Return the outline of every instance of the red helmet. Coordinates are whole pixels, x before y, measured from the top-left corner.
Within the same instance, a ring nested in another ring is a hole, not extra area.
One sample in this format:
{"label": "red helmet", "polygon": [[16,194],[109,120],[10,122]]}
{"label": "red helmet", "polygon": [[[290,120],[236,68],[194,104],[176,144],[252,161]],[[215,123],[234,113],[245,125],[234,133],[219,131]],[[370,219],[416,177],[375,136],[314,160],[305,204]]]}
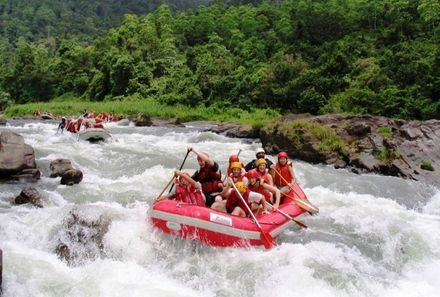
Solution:
{"label": "red helmet", "polygon": [[286,158],[287,159],[288,158],[288,154],[285,152],[281,152],[277,155],[279,160],[281,158]]}
{"label": "red helmet", "polygon": [[246,173],[247,178],[258,178],[259,176],[258,172],[254,169],[251,170]]}
{"label": "red helmet", "polygon": [[230,163],[235,162],[239,162],[239,158],[238,155],[234,155],[236,154],[232,155],[229,157],[229,161]]}

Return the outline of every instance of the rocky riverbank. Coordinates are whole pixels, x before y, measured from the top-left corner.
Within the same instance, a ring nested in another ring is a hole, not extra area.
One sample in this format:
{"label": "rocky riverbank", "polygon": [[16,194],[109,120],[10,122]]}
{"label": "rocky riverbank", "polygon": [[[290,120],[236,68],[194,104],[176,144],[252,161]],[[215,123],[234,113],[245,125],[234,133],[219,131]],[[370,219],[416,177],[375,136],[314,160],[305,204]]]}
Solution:
{"label": "rocky riverbank", "polygon": [[417,180],[429,184],[440,185],[440,120],[432,120],[423,122],[417,121],[408,121],[368,115],[360,116],[330,115],[317,116],[297,115],[289,115],[259,129],[231,124],[221,124],[210,130],[233,137],[239,137],[260,138],[264,147],[268,153],[275,154],[280,151],[287,151],[291,158],[313,163],[333,164],[337,168],[346,168],[355,173],[375,173]]}

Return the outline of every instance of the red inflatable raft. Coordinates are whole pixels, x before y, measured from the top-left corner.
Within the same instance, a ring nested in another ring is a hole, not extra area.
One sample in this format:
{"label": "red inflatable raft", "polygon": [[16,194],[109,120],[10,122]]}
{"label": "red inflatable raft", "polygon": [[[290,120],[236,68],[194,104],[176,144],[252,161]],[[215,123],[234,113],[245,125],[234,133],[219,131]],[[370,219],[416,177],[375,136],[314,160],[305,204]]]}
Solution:
{"label": "red inflatable raft", "polygon": [[[153,226],[170,235],[186,239],[196,240],[214,246],[228,247],[232,246],[242,247],[263,245],[261,233],[269,234],[273,239],[282,233],[285,229],[298,224],[293,220],[307,212],[302,205],[294,202],[296,198],[308,203],[301,189],[294,192],[302,195],[300,196],[291,194],[294,199],[289,198],[285,198],[279,208],[279,212],[272,211],[268,214],[258,216],[257,219],[261,227],[261,231],[252,218],[247,218],[235,216],[205,207],[179,202],[175,200],[162,200],[152,205],[149,210],[149,216],[152,222]],[[294,189],[300,186],[296,185]]]}

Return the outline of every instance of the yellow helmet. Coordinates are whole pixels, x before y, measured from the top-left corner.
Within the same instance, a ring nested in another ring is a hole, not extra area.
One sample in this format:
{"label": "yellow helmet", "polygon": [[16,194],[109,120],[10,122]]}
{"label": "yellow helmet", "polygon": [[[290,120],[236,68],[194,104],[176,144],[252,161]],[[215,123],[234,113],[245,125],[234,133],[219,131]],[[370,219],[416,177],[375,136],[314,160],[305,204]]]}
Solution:
{"label": "yellow helmet", "polygon": [[266,165],[267,162],[266,161],[264,158],[261,158],[256,161],[256,166],[259,166],[263,164]]}
{"label": "yellow helmet", "polygon": [[243,182],[239,181],[240,182],[236,182],[235,185],[237,189],[240,193],[244,193],[245,192],[247,188],[245,184]]}
{"label": "yellow helmet", "polygon": [[231,169],[237,168],[240,169],[242,168],[242,166],[240,162],[232,162],[230,166]]}

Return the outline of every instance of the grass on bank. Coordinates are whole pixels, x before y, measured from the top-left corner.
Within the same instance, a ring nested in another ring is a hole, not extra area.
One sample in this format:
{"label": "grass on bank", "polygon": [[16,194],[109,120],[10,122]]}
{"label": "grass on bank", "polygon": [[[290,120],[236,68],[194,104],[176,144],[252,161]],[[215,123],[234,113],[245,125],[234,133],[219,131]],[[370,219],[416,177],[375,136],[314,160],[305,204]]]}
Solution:
{"label": "grass on bank", "polygon": [[215,121],[224,121],[242,124],[248,124],[254,127],[261,127],[263,123],[277,119],[280,113],[267,109],[250,109],[249,111],[234,107],[227,108],[216,105],[208,107],[201,106],[193,107],[189,107],[181,105],[171,106],[161,104],[152,99],[140,100],[108,101],[98,102],[83,101],[72,99],[72,100],[31,103],[9,106],[5,111],[5,116],[9,118],[16,117],[26,117],[33,116],[35,111],[45,112],[49,112],[58,117],[63,116],[68,116],[75,117],[83,114],[84,110],[98,113],[103,112],[115,114],[123,118],[141,113],[145,113],[151,117],[166,118],[177,118],[183,121],[194,121],[198,120]]}
{"label": "grass on bank", "polygon": [[324,126],[309,120],[296,120],[296,121],[285,123],[281,129],[288,135],[290,139],[296,139],[299,143],[303,142],[302,138],[304,137],[304,134],[308,134],[319,141],[319,150],[328,153],[333,151],[337,152],[341,154],[345,154],[344,147],[344,143],[341,138],[337,135],[335,131],[329,127]]}

